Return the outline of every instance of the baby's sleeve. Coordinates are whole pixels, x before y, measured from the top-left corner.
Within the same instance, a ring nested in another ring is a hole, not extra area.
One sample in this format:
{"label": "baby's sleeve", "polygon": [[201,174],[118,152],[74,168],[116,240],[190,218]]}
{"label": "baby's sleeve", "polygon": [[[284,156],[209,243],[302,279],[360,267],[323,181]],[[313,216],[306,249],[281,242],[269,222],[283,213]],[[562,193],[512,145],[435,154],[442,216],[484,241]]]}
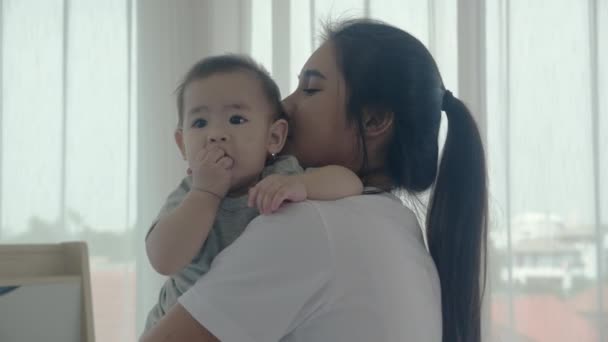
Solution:
{"label": "baby's sleeve", "polygon": [[177,188],[170,193],[161,209],[156,217],[152,223],[146,235],[146,239],[160,218],[168,214],[178,207],[192,187],[192,177],[188,176],[183,178]]}
{"label": "baby's sleeve", "polygon": [[272,174],[290,175],[299,174],[303,173],[304,171],[298,161],[294,156],[288,155],[281,155],[283,156],[278,156],[276,160],[271,164],[265,167],[262,174],[262,178]]}

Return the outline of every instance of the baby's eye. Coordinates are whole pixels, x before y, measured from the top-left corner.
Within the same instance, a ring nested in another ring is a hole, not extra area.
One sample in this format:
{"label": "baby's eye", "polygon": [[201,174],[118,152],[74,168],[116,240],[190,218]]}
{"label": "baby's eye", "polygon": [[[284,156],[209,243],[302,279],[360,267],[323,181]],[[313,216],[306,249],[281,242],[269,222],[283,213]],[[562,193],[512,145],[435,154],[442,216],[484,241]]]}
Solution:
{"label": "baby's eye", "polygon": [[246,123],[248,120],[242,116],[240,115],[232,115],[229,120],[231,124],[239,125],[240,124]]}
{"label": "baby's eye", "polygon": [[191,128],[192,127],[198,128],[202,128],[206,126],[207,125],[207,121],[203,119],[196,119],[192,124]]}

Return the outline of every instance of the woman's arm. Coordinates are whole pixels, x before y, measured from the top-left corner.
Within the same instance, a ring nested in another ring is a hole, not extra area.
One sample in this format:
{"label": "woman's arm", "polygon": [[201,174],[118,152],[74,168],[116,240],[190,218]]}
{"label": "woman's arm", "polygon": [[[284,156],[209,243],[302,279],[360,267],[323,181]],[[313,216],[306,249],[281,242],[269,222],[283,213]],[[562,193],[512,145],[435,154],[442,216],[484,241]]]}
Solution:
{"label": "woman's arm", "polygon": [[219,342],[219,340],[204,327],[197,322],[184,308],[181,304],[177,303],[171,308],[163,318],[140,338],[139,342],[180,342],[184,341],[201,342]]}
{"label": "woman's arm", "polygon": [[212,227],[220,203],[220,199],[209,193],[196,190],[191,190],[185,197],[178,207],[168,214],[161,217],[146,238],[146,251],[151,264],[156,271],[164,275],[174,274],[190,263],[197,254],[207,237]]}

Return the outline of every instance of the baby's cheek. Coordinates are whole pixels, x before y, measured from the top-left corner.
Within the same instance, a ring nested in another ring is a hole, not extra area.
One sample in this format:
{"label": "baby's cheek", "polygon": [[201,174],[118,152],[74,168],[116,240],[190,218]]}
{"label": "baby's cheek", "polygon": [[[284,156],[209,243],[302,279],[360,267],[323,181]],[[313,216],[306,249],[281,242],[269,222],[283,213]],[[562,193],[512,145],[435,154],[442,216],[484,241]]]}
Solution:
{"label": "baby's cheek", "polygon": [[189,148],[191,149],[187,149],[187,161],[191,164],[195,161],[196,161],[201,150],[202,149]]}

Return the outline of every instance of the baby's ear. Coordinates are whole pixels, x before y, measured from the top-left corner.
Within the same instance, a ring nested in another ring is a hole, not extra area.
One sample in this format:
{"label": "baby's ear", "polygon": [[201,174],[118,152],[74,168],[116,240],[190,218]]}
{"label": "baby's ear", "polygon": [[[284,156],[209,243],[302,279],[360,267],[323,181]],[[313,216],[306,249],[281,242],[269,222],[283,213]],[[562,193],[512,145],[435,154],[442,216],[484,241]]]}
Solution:
{"label": "baby's ear", "polygon": [[278,153],[282,150],[287,138],[288,130],[288,122],[284,119],[279,119],[272,123],[270,128],[268,137],[267,148],[268,153],[272,155]]}
{"label": "baby's ear", "polygon": [[178,147],[182,156],[183,160],[187,160],[185,147],[183,135],[183,131],[181,128],[177,128],[174,133],[174,137],[176,144]]}

